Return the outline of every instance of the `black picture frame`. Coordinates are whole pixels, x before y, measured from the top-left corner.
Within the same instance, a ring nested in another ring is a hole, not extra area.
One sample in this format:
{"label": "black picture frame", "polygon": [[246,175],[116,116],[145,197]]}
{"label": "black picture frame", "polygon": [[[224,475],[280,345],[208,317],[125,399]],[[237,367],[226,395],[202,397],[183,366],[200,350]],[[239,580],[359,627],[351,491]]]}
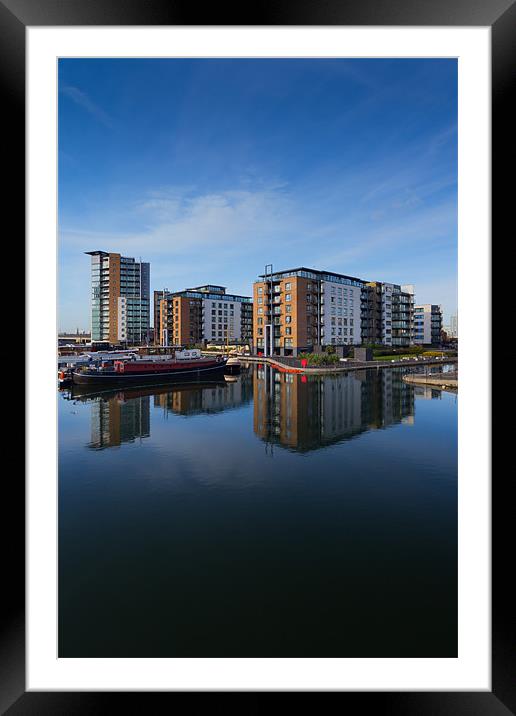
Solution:
{"label": "black picture frame", "polygon": [[[516,117],[510,101],[515,88],[516,0],[321,0],[290,2],[286,0],[251,5],[246,11],[213,4],[200,12],[197,5],[163,0],[0,0],[0,82],[3,110],[4,161],[9,170],[6,204],[16,220],[13,238],[24,232],[25,201],[25,30],[27,26],[106,25],[305,25],[490,26],[492,34],[492,230],[493,238],[510,226],[509,213],[513,204],[513,182],[505,182],[505,175],[514,170],[511,148]],[[507,498],[511,480],[507,475],[492,481],[492,692],[338,692],[343,705],[356,712],[366,707],[390,714],[504,715],[516,712],[516,679],[513,594],[509,587],[511,572],[512,502]],[[177,693],[65,692],[25,692],[25,483],[10,477],[3,482],[5,505],[9,505],[11,522],[4,537],[3,557],[5,581],[0,639],[0,712],[15,716],[22,714],[84,714],[101,713],[118,707],[153,713],[165,699],[168,709],[175,701]]]}

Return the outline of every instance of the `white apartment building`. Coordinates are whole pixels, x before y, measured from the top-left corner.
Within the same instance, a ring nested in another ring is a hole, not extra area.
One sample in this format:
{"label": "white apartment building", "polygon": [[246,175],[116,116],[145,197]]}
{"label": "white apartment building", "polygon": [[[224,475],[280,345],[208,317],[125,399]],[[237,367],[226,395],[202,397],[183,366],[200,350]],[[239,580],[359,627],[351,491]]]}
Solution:
{"label": "white apartment building", "polygon": [[414,343],[422,345],[435,345],[440,344],[441,340],[442,320],[442,310],[440,305],[430,304],[423,304],[414,307]]}
{"label": "white apartment building", "polygon": [[361,341],[361,298],[362,286],[351,285],[351,280],[332,276],[332,280],[321,280],[320,285],[321,307],[321,327],[320,344],[325,345],[336,344],[343,345],[359,345]]}
{"label": "white apartment building", "polygon": [[182,345],[195,344],[205,341],[212,343],[248,343],[252,335],[253,306],[249,297],[226,293],[226,287],[210,284],[171,293],[159,299],[159,333],[161,345]]}

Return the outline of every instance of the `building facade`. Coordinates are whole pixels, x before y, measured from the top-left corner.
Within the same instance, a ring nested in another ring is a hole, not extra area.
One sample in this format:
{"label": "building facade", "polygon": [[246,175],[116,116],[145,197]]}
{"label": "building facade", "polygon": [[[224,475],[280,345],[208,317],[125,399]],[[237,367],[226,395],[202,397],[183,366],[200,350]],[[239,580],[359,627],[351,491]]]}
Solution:
{"label": "building facade", "polygon": [[117,254],[100,251],[85,252],[91,256],[91,341],[108,341],[112,343],[143,344],[148,342],[150,321],[150,264]]}
{"label": "building facade", "polygon": [[365,281],[355,277],[301,267],[284,271],[261,275],[253,287],[253,341],[255,350],[269,354],[292,355],[330,345],[350,346],[365,343],[377,343],[396,346],[408,345],[412,342],[413,326],[414,288],[410,286]]}
{"label": "building facade", "polygon": [[153,343],[156,345],[160,345],[160,319],[161,301],[169,297],[171,293],[167,288],[160,290],[154,290],[153,295]]}
{"label": "building facade", "polygon": [[63,332],[58,334],[58,346],[73,345],[83,345],[87,344],[91,342],[91,334],[84,331],[80,332],[78,328],[76,333],[67,333]]}
{"label": "building facade", "polygon": [[412,285],[401,285],[381,282],[367,282],[363,288],[362,297],[362,344],[379,344],[396,347],[408,346],[413,343],[414,288]]}
{"label": "building facade", "polygon": [[312,350],[315,346],[333,344],[352,345],[361,343],[361,295],[364,282],[356,278],[328,272],[322,272],[302,267],[260,276],[253,289],[253,341],[255,350],[284,355],[297,355],[299,351]]}
{"label": "building facade", "polygon": [[422,345],[437,345],[441,343],[442,319],[442,313],[441,306],[433,304],[418,305],[414,307],[414,343]]}
{"label": "building facade", "polygon": [[223,344],[248,344],[252,338],[252,302],[250,297],[227,294],[225,286],[205,285],[169,294],[160,300],[159,323],[159,341],[161,345],[187,345],[205,342]]}

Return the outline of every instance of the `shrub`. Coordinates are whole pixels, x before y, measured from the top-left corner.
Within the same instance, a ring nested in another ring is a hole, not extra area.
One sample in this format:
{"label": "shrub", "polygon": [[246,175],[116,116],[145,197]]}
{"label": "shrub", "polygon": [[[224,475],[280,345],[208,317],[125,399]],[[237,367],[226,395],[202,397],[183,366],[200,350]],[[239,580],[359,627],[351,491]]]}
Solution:
{"label": "shrub", "polygon": [[433,351],[429,350],[431,351],[426,351],[422,354],[425,356],[432,357],[442,357],[440,356],[449,357],[456,357],[457,353],[453,351]]}
{"label": "shrub", "polygon": [[309,367],[318,367],[331,366],[339,363],[339,357],[334,353],[324,353],[320,354],[310,353],[301,353],[299,357],[302,359],[306,359]]}
{"label": "shrub", "polygon": [[424,353],[424,348],[420,346],[397,347],[381,346],[377,346],[373,348],[373,356],[375,357],[397,355],[395,354],[404,355],[420,355]]}

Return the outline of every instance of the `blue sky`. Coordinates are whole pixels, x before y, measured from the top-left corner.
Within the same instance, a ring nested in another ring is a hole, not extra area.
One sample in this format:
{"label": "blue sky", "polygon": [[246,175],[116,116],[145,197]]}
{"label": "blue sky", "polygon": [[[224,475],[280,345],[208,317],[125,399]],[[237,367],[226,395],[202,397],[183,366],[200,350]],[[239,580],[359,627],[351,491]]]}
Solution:
{"label": "blue sky", "polygon": [[151,261],[151,288],[177,290],[205,283],[225,284],[230,292],[250,295],[253,282],[268,262],[278,270],[301,265],[339,272],[366,279],[415,284],[417,303],[442,303],[446,321],[457,305],[457,61],[440,59],[229,59],[225,60],[139,59],[67,59],[59,61],[59,329],[89,328],[90,259],[82,252],[99,249]]}

